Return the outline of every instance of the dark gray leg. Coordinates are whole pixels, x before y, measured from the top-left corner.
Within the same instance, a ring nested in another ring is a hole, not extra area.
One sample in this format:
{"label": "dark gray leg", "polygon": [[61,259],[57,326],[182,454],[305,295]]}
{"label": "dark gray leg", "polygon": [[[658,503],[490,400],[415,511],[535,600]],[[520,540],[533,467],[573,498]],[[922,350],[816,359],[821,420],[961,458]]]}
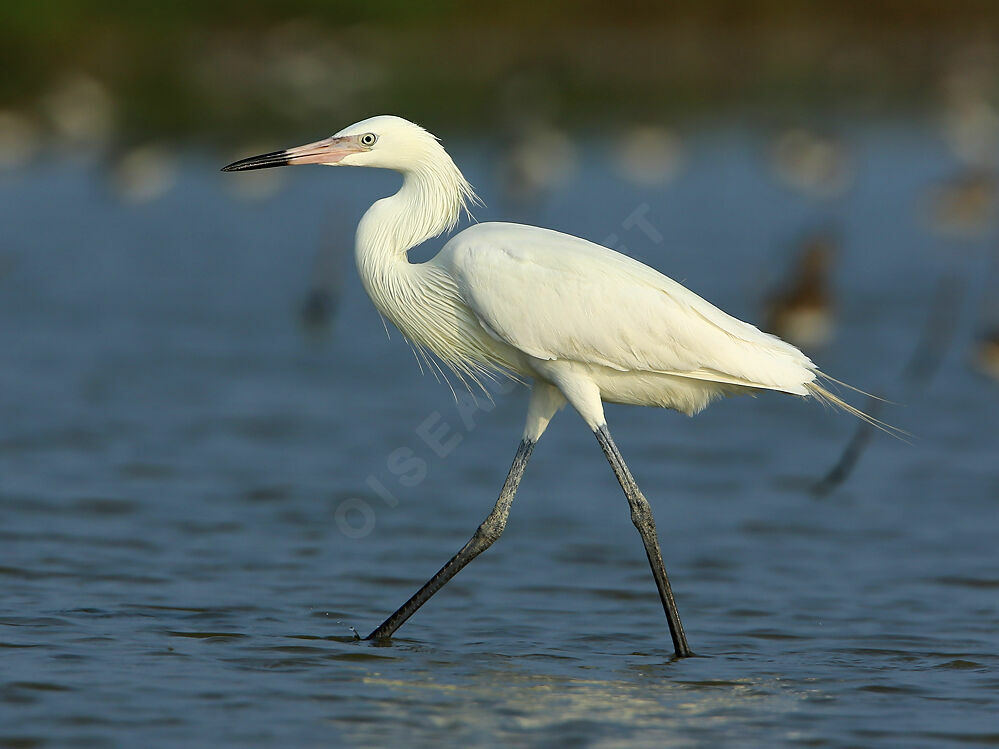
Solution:
{"label": "dark gray leg", "polygon": [[415,594],[366,638],[367,640],[388,638],[431,597],[473,559],[494,543],[500,536],[505,526],[513,500],[527,464],[536,443],[525,438],[521,442],[506,480],[494,508],[461,550],[449,561]]}
{"label": "dark gray leg", "polygon": [[616,445],[612,439],[606,425],[601,425],[594,432],[628,500],[631,511],[631,519],[641,536],[666,615],[675,651],[676,657],[687,657],[693,654],[688,645],[676,607],[668,578],[664,566],[651,507],[637,485]]}

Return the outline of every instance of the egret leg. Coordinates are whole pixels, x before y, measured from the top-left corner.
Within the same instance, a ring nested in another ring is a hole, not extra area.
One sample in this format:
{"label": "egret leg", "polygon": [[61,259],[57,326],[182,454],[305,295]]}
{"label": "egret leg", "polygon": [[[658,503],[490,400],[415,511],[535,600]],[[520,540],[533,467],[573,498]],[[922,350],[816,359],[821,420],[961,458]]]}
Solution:
{"label": "egret leg", "polygon": [[537,441],[525,438],[521,442],[505,482],[495,506],[470,539],[455,556],[450,559],[439,571],[404,604],[364,639],[368,640],[388,638],[429,599],[473,559],[487,549],[499,538],[505,527],[511,506],[525,469]]}
{"label": "egret leg", "polygon": [[631,511],[631,518],[642,539],[667,619],[676,657],[685,657],[693,655],[690,649],[680,620],[667,574],[664,566],[651,506],[640,490],[610,434],[606,425],[601,425],[594,432],[628,500]]}

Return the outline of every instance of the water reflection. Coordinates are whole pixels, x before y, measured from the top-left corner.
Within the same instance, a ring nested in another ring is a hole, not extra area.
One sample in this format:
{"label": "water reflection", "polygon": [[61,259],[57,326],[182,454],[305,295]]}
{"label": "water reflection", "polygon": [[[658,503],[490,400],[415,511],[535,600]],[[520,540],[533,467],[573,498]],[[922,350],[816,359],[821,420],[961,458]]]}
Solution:
{"label": "water reflection", "polygon": [[[441,682],[431,674],[404,679],[365,677],[361,683],[370,691],[387,695],[373,700],[372,711],[393,722],[410,726],[422,736],[446,732],[460,742],[515,742],[528,736],[539,743],[584,743],[589,746],[689,746],[691,739],[701,733],[719,738],[731,732],[748,741],[743,713],[768,714],[774,726],[783,724],[786,715],[798,710],[801,700],[815,696],[797,692],[777,679],[685,680],[655,667],[636,667],[631,677],[609,680],[563,677],[536,672],[528,656],[526,666],[514,662],[492,664],[458,683]],[[380,744],[392,735],[382,722],[361,718],[341,724],[350,740],[361,744]],[[417,713],[423,716],[418,725],[411,722]]]}

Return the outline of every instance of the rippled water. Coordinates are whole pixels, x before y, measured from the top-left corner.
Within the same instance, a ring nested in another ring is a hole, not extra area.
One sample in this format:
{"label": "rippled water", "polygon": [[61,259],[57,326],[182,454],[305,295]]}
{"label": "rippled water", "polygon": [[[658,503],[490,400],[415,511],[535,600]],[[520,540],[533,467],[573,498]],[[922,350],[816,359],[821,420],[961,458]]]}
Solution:
{"label": "rippled water", "polygon": [[[805,227],[833,223],[845,239],[837,279],[841,317],[837,340],[817,357],[827,371],[858,386],[898,392],[898,374],[913,350],[935,283],[945,271],[967,279],[957,336],[933,383],[883,415],[914,435],[911,444],[878,436],[846,485],[822,499],[806,490],[832,463],[854,428],[849,418],[785,396],[731,399],[690,420],[672,413],[610,407],[610,427],[655,508],[668,569],[696,658],[672,663],[665,622],[626,503],[592,437],[572,412],[561,415],[535,451],[505,536],[403,627],[389,646],[354,640],[378,624],[463,543],[491,506],[519,440],[526,395],[516,390],[476,409],[420,371],[397,334],[386,338],[348,263],[353,224],[368,202],[394,188],[391,175],[302,168],[268,201],[238,201],[212,155],[185,154],[176,187],[154,203],[123,204],[97,167],[53,161],[0,181],[0,605],[0,746],[592,745],[597,746],[957,746],[999,744],[998,387],[967,366],[986,287],[986,242],[935,238],[919,220],[924,190],[954,168],[939,144],[921,129],[878,126],[854,131],[858,183],[841,201],[818,204],[777,185],[766,170],[766,142],[753,135],[721,133],[694,140],[678,180],[654,191],[621,183],[595,145],[571,184],[534,204],[532,221],[621,245],[738,315],[759,320],[758,301],[786,264],[789,244]],[[318,246],[347,253],[338,316],[330,329],[304,333],[296,317]],[[466,144],[454,151],[491,206],[480,217],[506,216],[487,144]],[[422,434],[443,429],[450,452],[442,458]],[[624,226],[644,204],[655,233]],[[392,472],[400,458],[419,461],[416,473]]]}

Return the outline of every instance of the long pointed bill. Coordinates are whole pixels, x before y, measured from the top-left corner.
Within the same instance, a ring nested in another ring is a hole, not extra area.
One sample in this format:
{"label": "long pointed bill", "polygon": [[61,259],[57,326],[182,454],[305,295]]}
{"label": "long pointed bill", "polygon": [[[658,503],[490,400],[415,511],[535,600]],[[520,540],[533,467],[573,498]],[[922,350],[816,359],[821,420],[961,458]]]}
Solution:
{"label": "long pointed bill", "polygon": [[336,164],[348,155],[367,150],[358,143],[355,136],[327,138],[310,144],[243,159],[222,167],[223,172],[261,169],[288,165],[305,164]]}

